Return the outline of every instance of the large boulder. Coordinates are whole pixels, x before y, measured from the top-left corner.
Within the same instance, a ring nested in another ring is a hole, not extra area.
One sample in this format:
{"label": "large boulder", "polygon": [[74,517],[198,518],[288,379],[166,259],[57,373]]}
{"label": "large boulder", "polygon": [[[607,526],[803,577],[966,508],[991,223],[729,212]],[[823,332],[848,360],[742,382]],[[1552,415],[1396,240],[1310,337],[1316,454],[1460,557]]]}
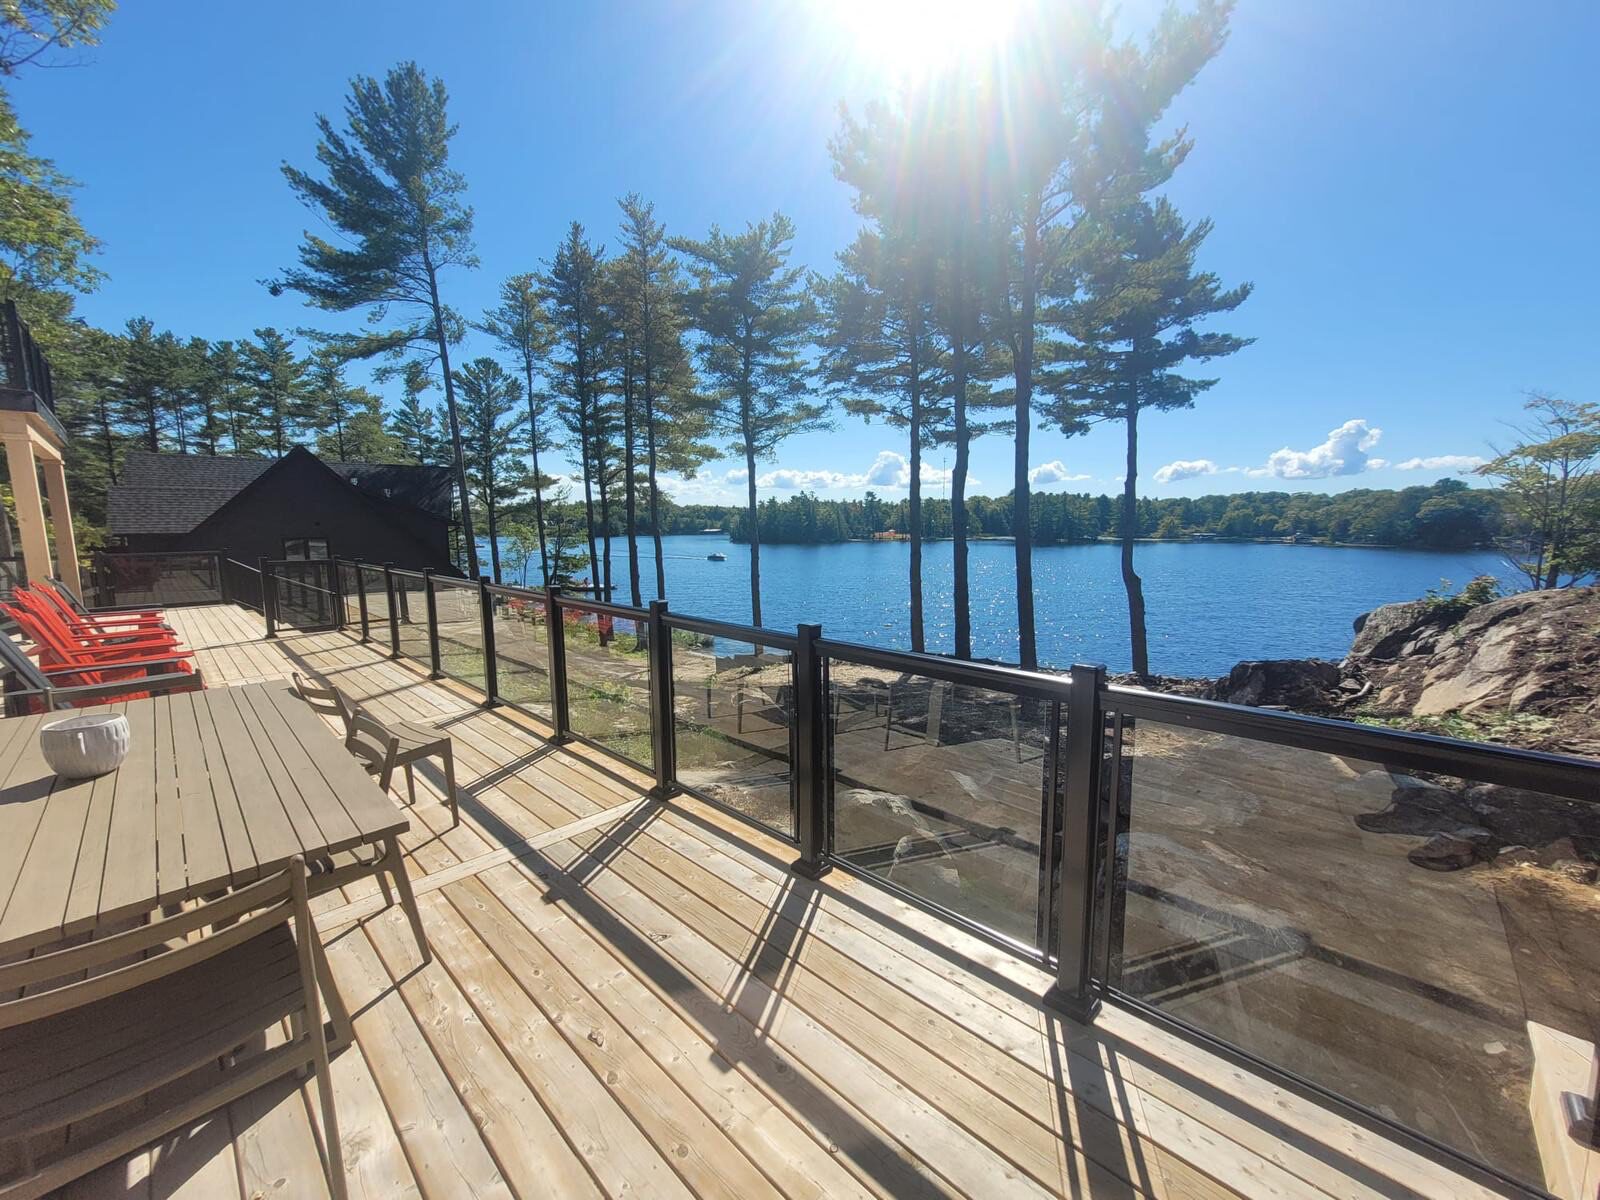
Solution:
{"label": "large boulder", "polygon": [[1230,703],[1263,707],[1280,707],[1299,712],[1320,713],[1334,709],[1345,696],[1341,688],[1343,674],[1338,663],[1317,659],[1255,660],[1240,662],[1224,677],[1218,680],[1207,690],[1206,697]]}
{"label": "large boulder", "polygon": [[1355,634],[1347,662],[1389,661],[1428,652],[1451,623],[1451,616],[1438,605],[1420,600],[1385,605],[1355,618],[1353,626]]}
{"label": "large boulder", "polygon": [[[1382,608],[1369,615],[1346,665],[1359,665],[1376,688],[1370,702],[1373,711],[1428,716],[1457,712],[1496,711],[1553,715],[1574,707],[1586,707],[1600,695],[1600,589],[1585,587],[1520,593],[1474,607],[1452,625],[1435,633],[1414,621],[1404,629]],[[1390,660],[1381,660],[1379,649],[1393,650],[1399,637],[1409,637]],[[1366,634],[1379,616],[1389,633]]]}

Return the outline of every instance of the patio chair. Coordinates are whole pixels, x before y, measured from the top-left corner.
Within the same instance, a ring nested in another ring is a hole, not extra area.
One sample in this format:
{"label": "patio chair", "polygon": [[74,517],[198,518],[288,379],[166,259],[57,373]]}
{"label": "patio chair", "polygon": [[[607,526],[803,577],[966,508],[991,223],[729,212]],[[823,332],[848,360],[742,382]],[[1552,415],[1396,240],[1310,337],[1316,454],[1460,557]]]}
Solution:
{"label": "patio chair", "polygon": [[122,664],[118,660],[144,659],[159,655],[170,661],[192,657],[192,651],[178,649],[176,639],[170,632],[152,636],[125,637],[121,635],[77,636],[70,631],[57,618],[33,605],[16,605],[0,602],[0,612],[11,618],[38,649],[42,664],[50,666],[80,666],[114,668]]}
{"label": "patio chair", "polygon": [[16,592],[48,606],[72,631],[87,633],[106,633],[115,635],[130,636],[140,631],[173,632],[160,616],[146,616],[135,613],[123,614],[108,613],[104,614],[80,613],[69,604],[57,590],[37,584],[30,584]]}
{"label": "patio chair", "polygon": [[164,609],[151,609],[123,608],[96,613],[89,609],[75,592],[63,582],[54,578],[46,578],[36,582],[49,588],[65,601],[74,611],[84,616],[115,616],[164,619]]}
{"label": "patio chair", "polygon": [[[397,888],[424,961],[431,961],[431,953],[407,882],[401,878],[406,868],[397,842],[380,846],[367,846],[332,853],[311,862],[308,883],[313,899],[367,877],[375,878],[387,908],[393,906]],[[347,746],[351,745],[358,707],[342,690],[334,686],[321,686],[293,671],[292,678],[297,694],[320,713],[338,718],[342,725]],[[358,751],[365,748],[364,743],[357,746],[357,757],[366,757]]]}
{"label": "patio chair", "polygon": [[[21,1167],[11,1178],[0,1178],[0,1197],[9,1200],[39,1197],[285,1076],[316,1076],[330,1189],[336,1200],[345,1200],[346,1190],[319,987],[325,992],[336,1035],[350,1022],[334,987],[310,912],[304,864],[296,857],[285,870],[211,901],[124,932],[0,967],[0,996],[19,997],[0,1002],[0,1144],[16,1146]],[[36,1157],[40,1141],[70,1127],[75,1137],[47,1158]],[[268,1048],[264,1035],[290,1021],[289,1039]],[[157,1106],[136,1103],[160,1090]]]}
{"label": "patio chair", "polygon": [[74,668],[44,669],[34,663],[17,643],[8,637],[0,636],[0,667],[9,672],[18,687],[8,700],[23,702],[12,707],[42,712],[104,704],[119,701],[146,698],[151,695],[204,689],[201,671],[188,669],[188,664],[159,660],[151,666],[175,666],[175,670],[129,677],[120,672],[100,672]]}
{"label": "patio chair", "polygon": [[405,721],[384,723],[357,706],[347,734],[346,746],[366,763],[369,771],[379,775],[379,788],[388,791],[395,768],[404,770],[408,787],[408,804],[415,804],[413,763],[436,756],[441,759],[446,781],[445,792],[452,814],[452,827],[459,824],[459,811],[456,793],[452,743],[448,734],[431,726]]}

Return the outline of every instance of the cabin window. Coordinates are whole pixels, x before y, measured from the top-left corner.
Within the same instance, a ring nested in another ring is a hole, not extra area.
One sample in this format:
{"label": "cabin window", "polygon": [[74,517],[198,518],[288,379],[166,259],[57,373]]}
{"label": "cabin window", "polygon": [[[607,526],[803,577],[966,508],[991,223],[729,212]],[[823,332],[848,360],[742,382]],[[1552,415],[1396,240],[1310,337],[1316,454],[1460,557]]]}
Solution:
{"label": "cabin window", "polygon": [[327,538],[293,538],[284,540],[284,559],[289,560],[328,559],[330,556]]}

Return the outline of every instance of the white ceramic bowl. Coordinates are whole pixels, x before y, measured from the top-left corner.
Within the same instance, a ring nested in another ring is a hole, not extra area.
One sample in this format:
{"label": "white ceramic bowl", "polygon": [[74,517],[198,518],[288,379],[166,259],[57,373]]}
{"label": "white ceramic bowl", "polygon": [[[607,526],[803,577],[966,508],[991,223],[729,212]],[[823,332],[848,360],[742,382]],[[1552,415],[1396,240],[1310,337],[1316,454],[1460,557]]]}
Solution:
{"label": "white ceramic bowl", "polygon": [[39,733],[41,751],[47,763],[57,775],[66,778],[88,778],[114,771],[127,756],[130,744],[130,728],[125,715],[113,714],[77,716],[45,725]]}

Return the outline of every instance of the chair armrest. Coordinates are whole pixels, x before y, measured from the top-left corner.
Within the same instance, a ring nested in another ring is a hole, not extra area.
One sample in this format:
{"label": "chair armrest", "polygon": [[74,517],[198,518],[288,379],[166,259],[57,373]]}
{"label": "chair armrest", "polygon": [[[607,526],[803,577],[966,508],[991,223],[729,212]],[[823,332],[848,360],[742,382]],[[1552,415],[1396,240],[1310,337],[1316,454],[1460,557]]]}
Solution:
{"label": "chair armrest", "polygon": [[137,692],[167,693],[171,691],[203,688],[203,680],[200,671],[155,675],[92,684],[50,688],[46,694],[52,703],[61,700],[79,700],[106,699]]}

